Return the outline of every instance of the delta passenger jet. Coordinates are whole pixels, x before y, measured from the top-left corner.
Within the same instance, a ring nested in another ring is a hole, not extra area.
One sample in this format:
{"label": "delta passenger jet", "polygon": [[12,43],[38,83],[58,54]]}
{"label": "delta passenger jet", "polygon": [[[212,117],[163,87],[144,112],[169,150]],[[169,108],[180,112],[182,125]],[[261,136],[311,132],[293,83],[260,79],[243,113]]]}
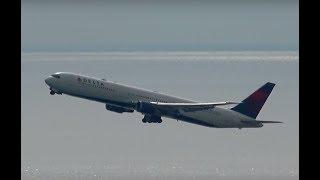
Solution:
{"label": "delta passenger jet", "polygon": [[[275,84],[268,82],[261,87],[248,97],[239,103],[226,101],[227,102],[218,102],[202,103],[176,97],[156,92],[130,86],[102,79],[66,72],[58,72],[45,79],[45,83],[49,86],[51,95],[58,94],[64,94],[104,103],[107,110],[119,113],[127,112],[131,113],[135,111],[142,113],[144,116],[142,123],[162,123],[161,117],[165,117],[205,126],[219,128],[257,128],[262,127],[264,123],[282,123],[278,121],[264,121],[256,120],[256,118],[272,90]],[[230,109],[221,107],[227,105],[236,105]]]}

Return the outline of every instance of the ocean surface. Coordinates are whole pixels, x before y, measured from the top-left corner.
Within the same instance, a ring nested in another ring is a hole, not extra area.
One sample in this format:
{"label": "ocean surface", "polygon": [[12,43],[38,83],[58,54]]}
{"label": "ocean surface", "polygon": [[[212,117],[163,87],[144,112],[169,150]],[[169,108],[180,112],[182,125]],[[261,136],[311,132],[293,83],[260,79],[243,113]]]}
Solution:
{"label": "ocean surface", "polygon": [[[31,52],[23,52],[21,59],[22,96],[21,109],[22,134],[21,165],[22,179],[57,179],[61,180],[78,179],[218,179],[226,180],[237,179],[298,179],[299,171],[299,106],[299,55],[297,51],[229,51],[207,52],[171,52],[65,52],[61,53]],[[53,73],[61,71],[78,73],[106,79],[182,97],[201,102],[228,101],[241,101],[266,82],[275,82],[276,86],[257,118],[261,120],[282,121],[284,124],[269,124],[257,129],[221,129],[209,128],[165,118],[162,124],[145,124],[141,122],[143,116],[137,113],[129,114],[119,114],[107,111],[103,104],[65,95],[51,96],[43,80]]]}

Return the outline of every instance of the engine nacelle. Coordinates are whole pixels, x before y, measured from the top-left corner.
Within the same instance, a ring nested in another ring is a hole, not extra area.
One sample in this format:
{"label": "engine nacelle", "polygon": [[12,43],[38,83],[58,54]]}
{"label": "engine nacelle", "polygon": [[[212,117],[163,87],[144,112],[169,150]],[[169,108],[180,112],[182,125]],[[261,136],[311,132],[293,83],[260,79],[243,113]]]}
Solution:
{"label": "engine nacelle", "polygon": [[145,114],[151,114],[155,113],[155,109],[156,110],[152,105],[151,103],[147,102],[140,102],[140,100],[137,104],[137,107],[136,108],[138,112]]}
{"label": "engine nacelle", "polygon": [[117,112],[117,113],[130,112],[131,113],[135,111],[130,109],[129,109],[118,106],[107,104],[106,105],[106,109],[110,111]]}

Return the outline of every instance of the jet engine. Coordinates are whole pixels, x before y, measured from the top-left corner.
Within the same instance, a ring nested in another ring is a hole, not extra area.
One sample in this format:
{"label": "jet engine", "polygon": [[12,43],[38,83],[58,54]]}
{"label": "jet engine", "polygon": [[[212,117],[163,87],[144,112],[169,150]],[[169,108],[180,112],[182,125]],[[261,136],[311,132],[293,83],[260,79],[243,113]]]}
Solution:
{"label": "jet engine", "polygon": [[107,104],[106,105],[106,109],[110,111],[117,112],[117,113],[130,112],[131,113],[135,111],[130,109],[129,109],[118,106]]}

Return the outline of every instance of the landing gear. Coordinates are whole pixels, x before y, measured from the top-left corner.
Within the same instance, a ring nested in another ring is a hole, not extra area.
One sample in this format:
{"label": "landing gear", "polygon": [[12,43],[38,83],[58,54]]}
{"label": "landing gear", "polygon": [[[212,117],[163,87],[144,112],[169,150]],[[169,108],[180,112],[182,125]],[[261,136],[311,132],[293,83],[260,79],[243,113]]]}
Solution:
{"label": "landing gear", "polygon": [[161,123],[162,121],[161,117],[160,116],[152,115],[145,115],[143,119],[142,120],[143,123],[147,123],[145,122],[152,123]]}
{"label": "landing gear", "polygon": [[62,95],[62,93],[60,91],[53,89],[50,87],[50,94],[53,95],[55,94]]}

